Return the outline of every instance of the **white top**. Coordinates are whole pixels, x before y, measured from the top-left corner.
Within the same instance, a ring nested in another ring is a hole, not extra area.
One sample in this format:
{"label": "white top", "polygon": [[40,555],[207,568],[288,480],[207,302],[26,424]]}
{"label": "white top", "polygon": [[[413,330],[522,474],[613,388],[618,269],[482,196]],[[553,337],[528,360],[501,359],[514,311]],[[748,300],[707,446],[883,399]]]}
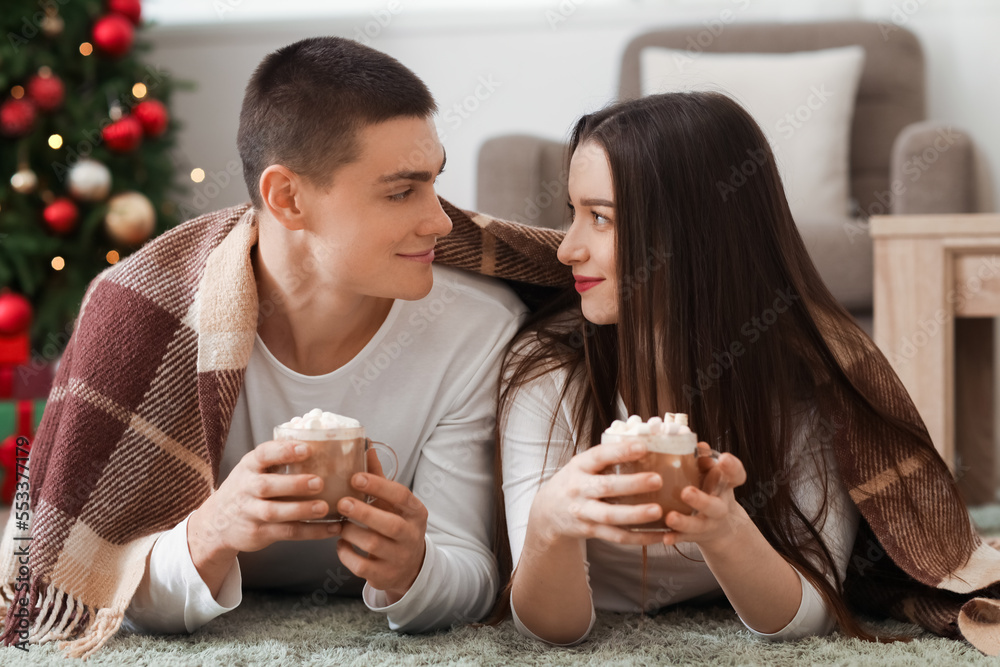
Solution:
{"label": "white top", "polygon": [[[569,461],[576,449],[578,431],[573,425],[570,404],[558,402],[566,372],[549,373],[516,391],[503,435],[503,489],[512,561],[516,568],[525,540],[530,509],[541,480],[547,480]],[[587,570],[593,608],[617,612],[637,612],[693,599],[711,599],[725,594],[701,556],[699,548],[690,542],[677,545],[683,556],[661,544],[648,547],[646,600],[641,600],[642,580],[641,546],[619,545],[596,539],[580,540],[580,548]],[[812,521],[819,529],[836,563],[838,578],[843,581],[860,517],[838,475],[831,444],[819,442],[808,428],[800,428],[789,476],[793,496],[808,517],[816,517],[822,505],[823,475],[829,473],[830,489],[826,517]],[[799,573],[803,593],[799,611],[786,627],[770,635],[749,629],[759,636],[785,640],[830,633],[836,623],[815,588]],[[519,619],[512,603],[513,619],[521,634],[538,639]],[[557,410],[549,455],[545,453],[555,405]],[[823,452],[827,473],[823,471],[818,459],[807,452]],[[618,418],[627,419],[625,404],[618,398]],[[767,484],[761,484],[760,493],[767,494]],[[571,645],[584,640],[589,630]]]}
{"label": "white top", "polygon": [[435,264],[433,289],[426,298],[413,302],[396,300],[382,326],[359,354],[342,368],[321,376],[304,376],[280,364],[257,337],[221,460],[219,482],[225,479],[241,458],[259,444],[271,439],[274,426],[316,407],[359,419],[369,437],[392,447],[400,460],[396,480],[408,486],[428,509],[425,559],[416,580],[401,600],[387,606],[384,591],[372,589],[341,565],[336,553],[336,539],[278,542],[258,552],[240,553],[215,599],[196,571],[187,547],[187,520],[158,538],[150,555],[148,570],[126,613],[126,628],[146,632],[188,633],[240,604],[242,587],[303,593],[303,607],[323,602],[328,594],[361,595],[370,609],[385,614],[391,629],[416,633],[480,619],[488,612],[496,596],[498,576],[491,548],[493,505],[493,447],[496,387],[500,360],[526,310],[516,295],[498,281]]}

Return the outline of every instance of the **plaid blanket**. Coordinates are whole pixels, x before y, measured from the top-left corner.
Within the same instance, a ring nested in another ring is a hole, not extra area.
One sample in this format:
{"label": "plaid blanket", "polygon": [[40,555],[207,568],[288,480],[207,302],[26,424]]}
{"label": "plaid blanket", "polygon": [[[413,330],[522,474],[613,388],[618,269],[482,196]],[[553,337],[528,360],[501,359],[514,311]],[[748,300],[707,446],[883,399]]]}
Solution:
{"label": "plaid blanket", "polygon": [[[32,515],[30,535],[17,527],[13,511],[0,546],[0,605],[6,616],[2,639],[5,644],[75,639],[63,645],[68,656],[88,657],[115,634],[144,573],[146,558],[159,533],[171,529],[214,492],[222,452],[254,342],[258,321],[257,291],[250,255],[259,235],[256,217],[248,204],[201,216],[165,233],[122,262],[102,272],[88,287],[72,336],[64,352],[33,447],[28,472]],[[514,281],[515,288],[562,285],[571,283],[571,274],[554,257],[560,234],[466,213],[441,201],[454,226],[451,234],[438,242],[435,255],[440,263]]]}
{"label": "plaid blanket", "polygon": [[[88,657],[114,635],[144,572],[146,557],[159,532],[172,528],[214,491],[223,446],[254,340],[259,309],[249,252],[258,239],[254,211],[243,205],[197,218],[157,238],[125,261],[101,273],[87,290],[72,338],[67,346],[33,448],[30,464],[31,537],[16,526],[13,512],[0,545],[0,604],[6,613],[3,643],[19,643],[29,627],[31,643],[61,640],[68,656]],[[853,607],[914,622],[942,636],[966,638],[986,654],[1000,653],[1000,553],[981,541],[953,490],[953,481],[943,461],[918,442],[927,435],[915,408],[885,358],[865,335],[819,322],[853,383],[911,430],[909,437],[887,428],[885,420],[869,414],[840,414],[830,430],[842,477],[863,518],[844,588]],[[461,211],[443,201],[454,231],[438,243],[437,262],[509,280],[528,301],[538,298],[537,286],[565,286],[571,277],[554,256],[562,235]]]}

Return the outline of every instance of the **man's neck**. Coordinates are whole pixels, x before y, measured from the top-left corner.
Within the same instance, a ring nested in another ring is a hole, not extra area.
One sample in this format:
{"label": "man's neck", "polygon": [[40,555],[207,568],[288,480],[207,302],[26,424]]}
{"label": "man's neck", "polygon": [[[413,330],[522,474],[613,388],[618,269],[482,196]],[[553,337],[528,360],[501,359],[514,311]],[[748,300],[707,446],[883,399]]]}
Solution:
{"label": "man's neck", "polygon": [[345,365],[363,349],[383,324],[394,300],[353,294],[302,279],[301,273],[279,254],[273,257],[258,244],[252,251],[252,263],[256,281],[260,314],[257,331],[268,350],[278,361],[295,372],[312,376],[330,373]]}

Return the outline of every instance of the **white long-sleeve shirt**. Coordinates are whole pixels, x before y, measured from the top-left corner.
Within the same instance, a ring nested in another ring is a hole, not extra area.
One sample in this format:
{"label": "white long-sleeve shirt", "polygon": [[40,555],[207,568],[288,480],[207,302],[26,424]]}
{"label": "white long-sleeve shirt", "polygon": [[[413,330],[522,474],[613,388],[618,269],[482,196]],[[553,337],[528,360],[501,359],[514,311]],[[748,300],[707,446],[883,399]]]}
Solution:
{"label": "white long-sleeve shirt", "polygon": [[257,337],[221,460],[219,485],[254,446],[272,439],[274,426],[316,407],[359,419],[371,439],[389,444],[398,456],[399,467],[395,480],[411,488],[428,510],[425,558],[415,582],[401,599],[389,605],[385,595],[352,575],[338,560],[335,539],[279,542],[257,552],[239,554],[215,599],[193,565],[187,543],[187,520],[159,536],[149,556],[147,571],[126,614],[126,628],[142,632],[190,632],[240,604],[243,589],[276,589],[302,593],[306,599],[326,598],[327,594],[361,595],[369,608],[385,615],[392,630],[421,632],[479,619],[488,612],[495,598],[498,578],[491,546],[495,393],[500,359],[526,310],[516,295],[501,283],[459,270],[434,265],[434,285],[428,297],[414,302],[396,300],[381,328],[355,358],[332,373],[307,377],[282,365]]}
{"label": "white long-sleeve shirt", "polygon": [[[577,451],[578,440],[569,405],[558,401],[567,374],[558,371],[541,377],[516,391],[502,438],[503,485],[508,533],[513,565],[517,566],[526,538],[530,510],[541,481],[550,479]],[[595,620],[593,608],[618,612],[648,611],[683,601],[709,599],[725,595],[694,543],[680,543],[678,552],[661,544],[648,547],[646,595],[642,600],[642,546],[618,545],[597,539],[580,540],[580,552],[588,573],[592,604],[591,625],[583,636],[568,645],[585,640]],[[837,473],[836,461],[829,442],[824,444],[807,425],[799,428],[788,478],[792,493],[805,515],[812,518],[835,560],[839,581],[843,581],[860,517]],[[817,591],[796,569],[803,588],[799,610],[786,627],[770,635],[746,627],[763,638],[786,640],[830,633],[836,622]],[[513,621],[522,634],[541,640],[522,623],[512,603]],[[821,516],[824,475],[829,477],[826,514]],[[618,418],[627,419],[625,404],[618,398]],[[761,485],[760,494],[769,493],[767,485]],[[551,448],[545,453],[551,428]],[[752,493],[748,502],[760,500]]]}

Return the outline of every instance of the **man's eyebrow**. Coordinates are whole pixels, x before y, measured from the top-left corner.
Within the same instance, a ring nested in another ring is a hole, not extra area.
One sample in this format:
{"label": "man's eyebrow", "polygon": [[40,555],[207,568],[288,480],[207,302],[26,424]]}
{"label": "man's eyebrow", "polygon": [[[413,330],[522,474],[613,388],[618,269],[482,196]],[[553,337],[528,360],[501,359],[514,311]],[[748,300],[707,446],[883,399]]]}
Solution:
{"label": "man's eyebrow", "polygon": [[438,175],[443,172],[447,159],[446,153],[443,148],[443,157],[442,164],[437,173],[433,174],[429,171],[401,170],[389,175],[383,176],[379,178],[379,183],[390,183],[402,180],[413,180],[421,182],[430,182]]}
{"label": "man's eyebrow", "polygon": [[601,206],[605,207],[614,208],[614,204],[610,201],[605,199],[593,198],[588,199],[584,199],[580,202],[582,206]]}

